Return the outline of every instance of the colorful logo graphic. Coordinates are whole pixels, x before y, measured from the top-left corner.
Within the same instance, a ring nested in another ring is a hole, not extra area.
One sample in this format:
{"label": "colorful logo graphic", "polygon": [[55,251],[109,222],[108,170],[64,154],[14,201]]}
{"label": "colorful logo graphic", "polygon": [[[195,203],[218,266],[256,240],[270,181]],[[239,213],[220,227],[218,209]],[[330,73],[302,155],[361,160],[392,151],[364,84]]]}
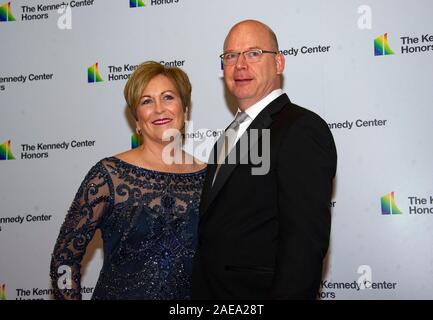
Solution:
{"label": "colorful logo graphic", "polygon": [[375,56],[392,55],[394,54],[394,52],[390,47],[388,41],[387,33],[386,33],[382,35],[381,35],[374,40],[374,54]]}
{"label": "colorful logo graphic", "polygon": [[142,136],[141,136],[137,134],[133,134],[131,137],[131,149],[133,149],[139,147],[143,142],[142,140]]}
{"label": "colorful logo graphic", "polygon": [[2,284],[0,287],[0,299],[2,300],[6,300],[6,284]]}
{"label": "colorful logo graphic", "polygon": [[381,198],[381,205],[382,213],[383,215],[398,214],[402,214],[402,213],[398,207],[397,207],[394,196],[394,192],[391,192]]}
{"label": "colorful logo graphic", "polygon": [[17,159],[13,156],[11,149],[11,140],[9,140],[4,143],[0,145],[0,160],[13,160]]}
{"label": "colorful logo graphic", "polygon": [[10,2],[9,2],[1,6],[0,7],[0,22],[7,22],[16,21],[16,20],[12,14],[10,4]]}
{"label": "colorful logo graphic", "polygon": [[143,7],[145,6],[144,2],[141,0],[131,0],[129,2],[130,4],[130,8]]}
{"label": "colorful logo graphic", "polygon": [[95,64],[89,67],[87,73],[88,79],[88,83],[101,82],[103,81],[99,73],[98,67],[98,63],[95,63]]}

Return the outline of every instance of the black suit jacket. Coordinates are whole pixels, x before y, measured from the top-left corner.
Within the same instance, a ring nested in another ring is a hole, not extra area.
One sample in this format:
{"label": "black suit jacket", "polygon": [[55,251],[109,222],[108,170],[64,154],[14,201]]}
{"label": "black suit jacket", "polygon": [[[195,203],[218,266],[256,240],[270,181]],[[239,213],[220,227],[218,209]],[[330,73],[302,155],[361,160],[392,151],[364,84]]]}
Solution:
{"label": "black suit jacket", "polygon": [[[287,95],[283,94],[269,104],[254,120],[244,134],[251,138],[251,129],[270,129],[270,171],[264,175],[251,175],[251,169],[255,166],[250,154],[240,156],[237,164],[223,164],[212,188],[216,164],[209,164],[202,194],[198,232],[198,246],[194,260],[191,299],[315,299],[320,285],[323,259],[328,249],[331,225],[330,204],[333,180],[336,170],[337,155],[333,137],[326,123],[317,114],[291,103]],[[261,147],[264,137],[263,133],[252,140],[249,151]],[[242,153],[238,141],[235,152]]]}

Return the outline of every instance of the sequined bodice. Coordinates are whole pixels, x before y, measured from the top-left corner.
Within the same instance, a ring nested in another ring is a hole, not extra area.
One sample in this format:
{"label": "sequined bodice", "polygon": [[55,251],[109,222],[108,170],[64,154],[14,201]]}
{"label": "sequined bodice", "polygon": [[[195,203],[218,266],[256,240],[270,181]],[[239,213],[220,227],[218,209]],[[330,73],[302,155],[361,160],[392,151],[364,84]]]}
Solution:
{"label": "sequined bodice", "polygon": [[57,298],[80,298],[80,274],[81,260],[87,245],[98,227],[101,231],[104,249],[104,263],[92,299],[188,299],[193,256],[195,252],[199,202],[206,169],[193,173],[167,173],[145,169],[125,162],[114,157],[101,160],[90,170],[79,189],[63,224],[52,256],[51,273],[54,289],[58,289],[57,282],[59,277],[58,268],[63,265],[70,266],[72,270],[72,290],[55,290]]}

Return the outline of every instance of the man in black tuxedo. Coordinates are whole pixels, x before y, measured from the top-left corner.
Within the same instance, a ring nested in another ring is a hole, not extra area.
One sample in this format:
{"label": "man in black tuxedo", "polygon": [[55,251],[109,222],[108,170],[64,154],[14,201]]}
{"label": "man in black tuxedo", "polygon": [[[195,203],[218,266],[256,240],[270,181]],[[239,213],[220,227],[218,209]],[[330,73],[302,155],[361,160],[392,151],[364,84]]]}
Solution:
{"label": "man in black tuxedo", "polygon": [[[291,103],[288,97],[281,89],[281,77],[285,64],[284,56],[279,52],[276,36],[268,26],[256,20],[245,20],[233,26],[225,40],[222,57],[226,87],[238,102],[238,115],[246,113],[235,127],[238,140],[234,140],[232,152],[239,154],[235,163],[209,164],[201,200],[197,250],[194,261],[191,298],[196,299],[315,299],[320,285],[323,261],[328,249],[331,225],[330,204],[333,180],[336,170],[337,155],[332,135],[326,123],[315,113]],[[257,167],[251,159],[252,149],[266,151],[266,142],[269,151],[267,156],[268,168],[266,174],[253,174],[252,169]],[[241,155],[240,140],[250,138],[246,158]],[[253,130],[259,130],[258,139],[251,139]],[[263,130],[269,130],[268,140],[264,138]]]}

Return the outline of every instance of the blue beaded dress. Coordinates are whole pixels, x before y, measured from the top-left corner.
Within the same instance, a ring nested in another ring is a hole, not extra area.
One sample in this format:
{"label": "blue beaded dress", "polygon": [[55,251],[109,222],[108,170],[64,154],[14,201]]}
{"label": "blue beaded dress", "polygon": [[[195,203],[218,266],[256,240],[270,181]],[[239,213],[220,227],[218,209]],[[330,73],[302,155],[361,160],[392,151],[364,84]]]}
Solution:
{"label": "blue beaded dress", "polygon": [[[81,261],[87,247],[97,228],[101,230],[103,243],[104,263],[91,299],[156,299],[160,300],[177,299],[189,299],[189,293],[192,269],[192,261],[196,246],[199,202],[206,170],[190,173],[169,173],[150,170],[133,165],[111,156],[100,161],[87,174],[78,191],[61,228],[52,256],[50,274],[56,299],[80,299]],[[61,266],[71,267],[72,289],[58,288]]]}

